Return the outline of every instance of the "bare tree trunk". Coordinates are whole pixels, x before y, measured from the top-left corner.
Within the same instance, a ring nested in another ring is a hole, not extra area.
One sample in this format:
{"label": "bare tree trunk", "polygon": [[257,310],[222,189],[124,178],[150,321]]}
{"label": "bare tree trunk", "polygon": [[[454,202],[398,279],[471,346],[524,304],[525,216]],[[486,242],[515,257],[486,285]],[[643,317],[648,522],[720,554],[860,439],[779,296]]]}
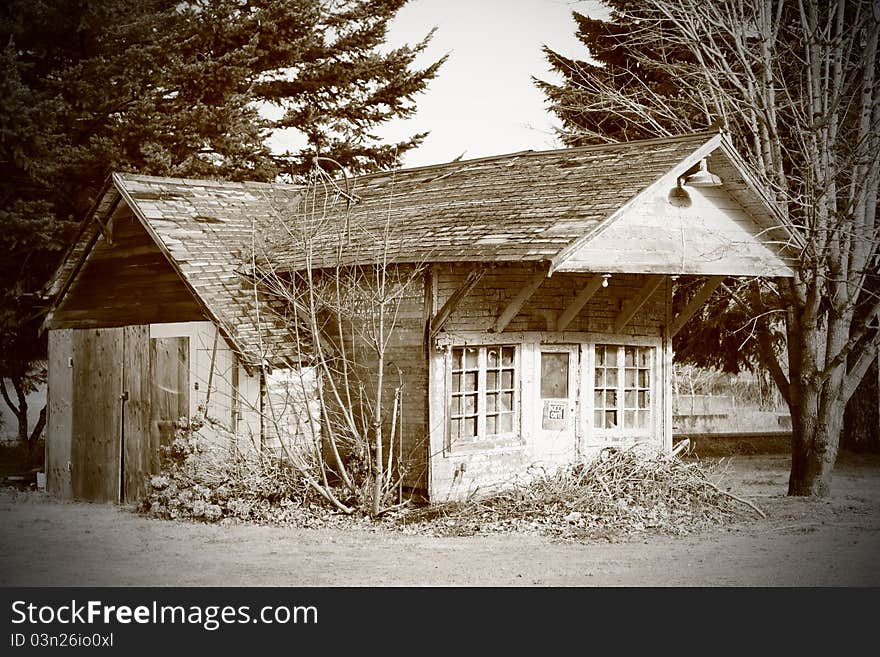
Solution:
{"label": "bare tree trunk", "polygon": [[[792,461],[789,483],[788,494],[795,496],[811,496],[824,497],[829,494],[833,469],[837,455],[844,405],[840,399],[824,405],[820,403],[817,395],[811,389],[804,393],[804,403],[800,406],[792,409]],[[820,405],[828,410],[819,414],[810,409]]]}
{"label": "bare tree trunk", "polygon": [[878,364],[876,359],[869,369],[865,377],[847,404],[844,416],[844,421],[840,444],[841,449],[857,452],[867,452],[876,453],[880,452],[880,386],[878,386]]}

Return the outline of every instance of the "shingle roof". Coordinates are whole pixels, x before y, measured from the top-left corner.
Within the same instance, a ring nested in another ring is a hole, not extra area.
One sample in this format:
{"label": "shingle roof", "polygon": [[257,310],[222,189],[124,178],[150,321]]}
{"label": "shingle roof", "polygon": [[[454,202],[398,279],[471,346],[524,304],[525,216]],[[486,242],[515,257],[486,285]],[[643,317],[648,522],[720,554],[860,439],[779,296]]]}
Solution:
{"label": "shingle roof", "polygon": [[264,201],[270,197],[275,207],[297,200],[301,192],[293,186],[256,183],[231,183],[212,181],[159,178],[127,174],[114,174],[114,180],[123,197],[140,217],[209,313],[244,358],[251,363],[295,362],[300,355],[290,333],[290,322],[286,317],[288,309],[261,292],[258,306],[254,281],[245,272],[261,235],[272,229],[275,210]]}
{"label": "shingle roof", "polygon": [[[704,156],[718,145],[718,133],[703,133],[670,138],[540,152],[532,151],[356,177],[347,181],[325,182],[329,194],[290,185],[160,178],[118,173],[93,212],[107,218],[120,195],[130,205],[204,307],[241,354],[254,363],[268,355],[296,357],[283,318],[256,308],[252,279],[244,275],[253,255],[268,257],[275,269],[293,271],[311,267],[373,263],[384,254],[389,262],[520,261],[552,261],[562,257],[613,219],[614,215],[658,180]],[[76,260],[89,250],[100,229],[89,217],[49,289],[56,297],[75,272]],[[311,246],[307,261],[305,242]]]}
{"label": "shingle roof", "polygon": [[[321,232],[313,242],[312,266],[336,266],[340,241],[338,226],[348,221],[350,240],[343,244],[341,263],[375,262],[385,252],[389,261],[547,261],[569,244],[594,230],[618,209],[716,135],[705,133],[672,138],[539,152],[527,152],[358,177],[339,187],[358,198],[351,205],[342,193],[333,198],[326,212],[334,229]],[[277,267],[296,270],[306,267],[301,240],[281,237],[270,253]]]}

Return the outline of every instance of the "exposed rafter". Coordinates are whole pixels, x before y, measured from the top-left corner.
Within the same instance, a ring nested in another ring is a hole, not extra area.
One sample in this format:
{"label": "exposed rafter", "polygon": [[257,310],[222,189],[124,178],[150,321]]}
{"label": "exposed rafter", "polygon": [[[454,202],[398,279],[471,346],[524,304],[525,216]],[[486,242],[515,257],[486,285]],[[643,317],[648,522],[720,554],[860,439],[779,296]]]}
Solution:
{"label": "exposed rafter", "polygon": [[565,308],[557,321],[556,331],[564,331],[571,322],[601,287],[604,278],[600,273],[592,276],[569,306]]}
{"label": "exposed rafter", "polygon": [[623,307],[613,323],[613,332],[619,332],[624,328],[640,309],[650,298],[664,281],[665,276],[657,274],[647,275],[642,287],[636,295],[631,298]]}
{"label": "exposed rafter", "polygon": [[542,269],[535,274],[526,286],[522,288],[518,294],[511,300],[500,314],[491,330],[496,333],[501,333],[504,329],[516,315],[548,276],[547,271]]}
{"label": "exposed rafter", "polygon": [[465,296],[472,290],[481,279],[488,269],[484,266],[479,266],[470,272],[460,287],[454,291],[434,317],[432,319],[430,325],[430,336],[432,340],[441,329]]}
{"label": "exposed rafter", "polygon": [[674,337],[697,311],[703,306],[712,294],[721,284],[725,278],[724,276],[712,276],[706,281],[693,298],[687,305],[674,319],[669,329],[669,338]]}

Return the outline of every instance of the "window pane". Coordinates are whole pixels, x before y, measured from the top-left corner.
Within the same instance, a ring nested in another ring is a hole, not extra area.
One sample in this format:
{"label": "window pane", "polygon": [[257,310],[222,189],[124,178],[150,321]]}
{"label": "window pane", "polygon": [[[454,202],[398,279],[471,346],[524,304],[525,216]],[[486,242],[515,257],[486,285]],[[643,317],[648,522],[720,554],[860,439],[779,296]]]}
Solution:
{"label": "window pane", "polygon": [[461,373],[453,373],[452,378],[452,391],[457,392],[461,390]]}
{"label": "window pane", "polygon": [[472,415],[476,413],[477,405],[477,399],[476,395],[468,395],[464,397],[464,415]]}
{"label": "window pane", "polygon": [[461,421],[462,423],[462,435],[466,437],[473,437],[477,435],[477,418],[468,418]]}
{"label": "window pane", "polygon": [[495,412],[497,408],[497,394],[486,394],[486,407],[487,412]]}
{"label": "window pane", "polygon": [[645,429],[649,427],[650,413],[649,411],[638,411],[638,428]]}
{"label": "window pane", "polygon": [[486,384],[487,390],[493,390],[498,388],[498,371],[488,371],[486,375]]}
{"label": "window pane", "polygon": [[513,411],[513,392],[506,392],[504,393],[500,393],[500,403],[499,410],[504,411]]}
{"label": "window pane", "polygon": [[452,365],[454,369],[462,369],[462,359],[463,349],[459,348],[454,348],[452,351]]}
{"label": "window pane", "polygon": [[493,435],[498,433],[497,426],[497,415],[487,415],[486,420],[486,430],[488,435]]}
{"label": "window pane", "polygon": [[474,348],[467,348],[465,351],[465,364],[467,369],[473,369],[477,368],[478,364],[478,349]]}
{"label": "window pane", "polygon": [[631,428],[635,427],[635,411],[624,411],[624,428]]}
{"label": "window pane", "polygon": [[636,347],[625,347],[625,367],[634,367],[636,364]]}
{"label": "window pane", "polygon": [[624,403],[626,408],[635,408],[637,399],[636,391],[632,390],[626,390],[625,395]]}
{"label": "window pane", "polygon": [[594,411],[594,424],[596,428],[603,428],[604,411],[600,410]]}
{"label": "window pane", "polygon": [[514,363],[514,347],[502,347],[502,365],[505,367],[513,367]]}
{"label": "window pane", "polygon": [[451,400],[450,409],[450,413],[453,415],[461,415],[461,398],[458,396],[454,396]]}
{"label": "window pane", "polygon": [[638,408],[649,408],[650,404],[650,390],[638,391]]}
{"label": "window pane", "polygon": [[505,389],[513,389],[513,370],[506,370],[502,372],[501,387]]}
{"label": "window pane", "polygon": [[458,438],[460,435],[461,420],[457,419],[453,419],[451,422],[450,433],[451,438],[454,439]]}
{"label": "window pane", "polygon": [[643,367],[649,367],[649,356],[650,352],[648,348],[644,348],[639,350],[638,366]]}
{"label": "window pane", "polygon": [[594,406],[597,408],[602,408],[604,405],[604,395],[602,390],[596,390],[594,396]]}
{"label": "window pane", "polygon": [[625,369],[625,379],[624,383],[626,388],[632,388],[636,386],[636,369]]}
{"label": "window pane", "polygon": [[568,398],[569,361],[569,353],[542,352],[541,357],[541,398]]}
{"label": "window pane", "polygon": [[649,379],[649,370],[645,369],[640,369],[638,373],[638,383],[640,387],[646,388],[650,386]]}
{"label": "window pane", "polygon": [[617,424],[617,411],[605,411],[605,428],[616,428]]}
{"label": "window pane", "polygon": [[606,370],[606,387],[617,387],[618,383],[618,370],[614,369]]}
{"label": "window pane", "polygon": [[599,368],[595,369],[595,387],[599,388],[604,387],[604,370]]}
{"label": "window pane", "polygon": [[618,351],[617,347],[606,347],[606,360],[605,365],[608,367],[617,367],[617,359]]}
{"label": "window pane", "polygon": [[499,433],[513,433],[513,413],[504,413],[499,416]]}
{"label": "window pane", "polygon": [[474,372],[465,374],[465,391],[473,391],[477,390],[478,372]]}
{"label": "window pane", "polygon": [[497,348],[488,348],[487,351],[487,368],[494,368],[498,367],[499,361],[499,354]]}

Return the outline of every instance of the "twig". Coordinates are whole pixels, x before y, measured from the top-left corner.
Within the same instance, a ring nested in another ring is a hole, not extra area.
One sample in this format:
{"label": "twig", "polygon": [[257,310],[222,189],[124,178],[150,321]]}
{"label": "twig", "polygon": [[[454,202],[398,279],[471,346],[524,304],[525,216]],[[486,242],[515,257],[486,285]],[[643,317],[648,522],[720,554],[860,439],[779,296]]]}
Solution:
{"label": "twig", "polygon": [[737,501],[751,508],[762,518],[766,519],[766,515],[756,506],[752,503],[729,492],[721,489],[714,484],[708,481],[702,481],[703,484],[713,489],[719,493]]}

